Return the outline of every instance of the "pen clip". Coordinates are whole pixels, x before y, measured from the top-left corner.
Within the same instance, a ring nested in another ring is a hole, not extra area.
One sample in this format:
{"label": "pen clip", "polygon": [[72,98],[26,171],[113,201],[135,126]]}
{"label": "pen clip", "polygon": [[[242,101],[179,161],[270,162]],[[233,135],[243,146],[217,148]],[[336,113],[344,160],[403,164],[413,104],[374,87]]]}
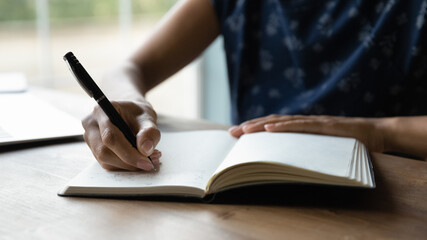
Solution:
{"label": "pen clip", "polygon": [[63,58],[72,74],[79,84],[88,95],[92,98],[94,97],[94,94],[93,93],[79,77],[79,73],[76,72],[79,71],[78,65],[81,68],[83,68],[80,63],[77,59],[72,52],[67,52],[69,53],[65,54]]}

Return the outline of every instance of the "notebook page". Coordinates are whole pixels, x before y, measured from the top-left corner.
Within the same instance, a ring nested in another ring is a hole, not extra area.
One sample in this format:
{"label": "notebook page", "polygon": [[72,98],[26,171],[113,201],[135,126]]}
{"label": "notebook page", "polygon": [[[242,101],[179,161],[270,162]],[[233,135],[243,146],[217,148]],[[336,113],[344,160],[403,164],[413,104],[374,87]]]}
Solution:
{"label": "notebook page", "polygon": [[201,131],[162,133],[162,137],[157,147],[162,153],[161,161],[162,163],[158,171],[153,173],[119,171],[111,172],[104,170],[96,163],[81,173],[67,185],[71,186],[102,187],[128,188],[139,187],[154,187],[177,186],[183,186],[194,187],[204,189],[211,175],[224,159],[226,155],[234,144],[236,140],[225,131],[208,130],[210,131]]}
{"label": "notebook page", "polygon": [[370,169],[369,159],[368,154],[366,148],[361,148],[362,153],[363,157],[363,165],[364,177],[363,181],[366,185],[373,186]]}
{"label": "notebook page", "polygon": [[224,161],[216,171],[217,173],[230,166],[242,163],[258,161],[274,162],[288,165],[299,168],[335,176],[347,177],[356,141],[356,139],[307,134],[291,133],[276,133],[258,132],[260,133],[247,134],[243,135],[236,144]]}

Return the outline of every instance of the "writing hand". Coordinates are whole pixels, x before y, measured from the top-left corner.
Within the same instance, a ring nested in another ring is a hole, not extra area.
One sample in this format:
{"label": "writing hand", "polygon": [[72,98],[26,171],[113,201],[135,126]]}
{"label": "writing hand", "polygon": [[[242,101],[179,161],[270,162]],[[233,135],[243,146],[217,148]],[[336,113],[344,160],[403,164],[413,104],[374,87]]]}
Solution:
{"label": "writing hand", "polygon": [[98,162],[104,169],[111,170],[116,170],[121,169],[133,171],[141,170],[152,171],[152,165],[148,157],[149,155],[157,169],[160,163],[161,152],[154,148],[160,140],[160,132],[157,128],[156,123],[157,117],[155,112],[149,103],[144,101],[125,101],[115,102],[111,102],[121,116],[135,134],[137,139],[137,150],[133,147],[118,128],[112,123],[99,106],[95,107],[92,113],[82,120],[82,124],[85,130],[84,138]]}
{"label": "writing hand", "polygon": [[250,120],[229,129],[230,134],[237,138],[246,133],[250,133],[263,131],[274,132],[294,132],[309,133],[336,136],[349,137],[355,138],[364,143],[370,150],[378,152],[383,152],[385,148],[383,132],[381,130],[382,118],[362,118],[348,117],[326,116],[280,115],[273,114],[268,116]]}

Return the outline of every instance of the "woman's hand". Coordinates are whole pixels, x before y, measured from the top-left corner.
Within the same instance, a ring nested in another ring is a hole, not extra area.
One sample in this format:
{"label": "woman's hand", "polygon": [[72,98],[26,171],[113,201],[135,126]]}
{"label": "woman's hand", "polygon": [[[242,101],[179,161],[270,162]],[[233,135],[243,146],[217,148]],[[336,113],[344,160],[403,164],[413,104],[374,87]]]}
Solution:
{"label": "woman's hand", "polygon": [[112,103],[121,116],[135,134],[137,139],[137,150],[132,146],[120,130],[111,122],[107,116],[99,106],[95,107],[92,113],[82,120],[82,124],[85,130],[84,138],[98,162],[104,169],[111,170],[123,169],[133,171],[142,170],[149,171],[153,170],[153,166],[148,158],[149,155],[156,169],[160,163],[161,152],[154,149],[160,139],[160,133],[156,125],[157,116],[149,103],[145,101],[128,101],[112,102]]}
{"label": "woman's hand", "polygon": [[230,134],[235,137],[239,137],[244,134],[263,131],[274,132],[298,132],[347,137],[353,137],[364,143],[370,150],[377,152],[382,152],[386,150],[384,133],[382,129],[384,119],[378,118],[359,118],[347,117],[325,116],[309,116],[297,115],[293,116],[285,115],[270,115],[268,116],[254,119],[233,127],[229,129]]}

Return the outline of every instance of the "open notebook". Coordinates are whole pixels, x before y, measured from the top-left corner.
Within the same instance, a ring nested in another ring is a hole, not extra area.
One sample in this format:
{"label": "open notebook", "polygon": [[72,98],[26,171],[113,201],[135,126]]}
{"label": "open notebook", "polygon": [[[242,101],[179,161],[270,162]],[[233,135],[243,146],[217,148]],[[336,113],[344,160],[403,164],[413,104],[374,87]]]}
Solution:
{"label": "open notebook", "polygon": [[0,93],[0,146],[27,142],[47,140],[80,136],[83,134],[83,129],[79,120],[56,108],[29,93]]}
{"label": "open notebook", "polygon": [[62,196],[121,196],[166,195],[204,197],[210,194],[233,188],[250,185],[276,183],[298,183],[321,184],[369,188],[374,188],[375,184],[368,152],[364,145],[355,139],[307,134],[289,133],[271,133],[263,132],[243,135],[239,140],[231,137],[227,131],[217,130],[163,133],[158,148],[162,153],[160,171],[151,173],[122,171],[110,172],[103,169],[95,162],[69,182],[58,194]]}

